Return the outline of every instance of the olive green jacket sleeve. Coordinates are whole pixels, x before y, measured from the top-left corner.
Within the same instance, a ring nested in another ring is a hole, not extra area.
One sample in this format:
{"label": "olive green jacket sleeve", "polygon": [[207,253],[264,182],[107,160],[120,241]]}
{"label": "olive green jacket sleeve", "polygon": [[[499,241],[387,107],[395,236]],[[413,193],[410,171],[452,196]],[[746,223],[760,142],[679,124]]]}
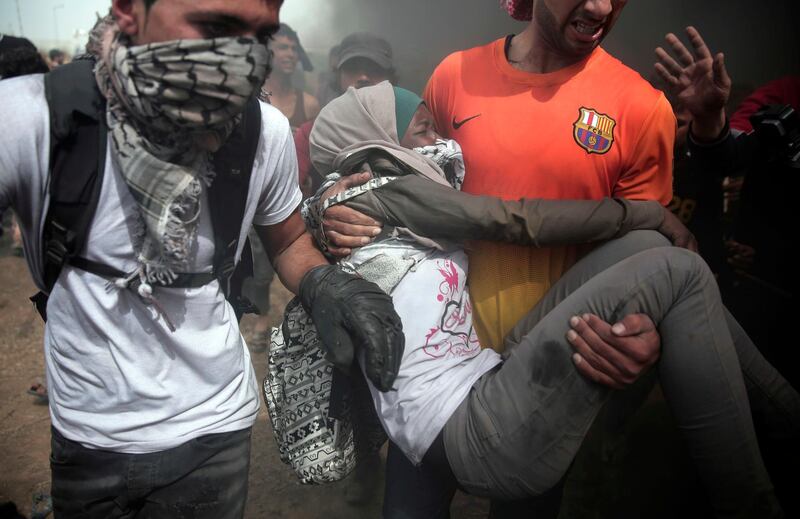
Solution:
{"label": "olive green jacket sleeve", "polygon": [[378,189],[373,189],[347,201],[346,205],[391,226],[404,227],[416,234],[432,239],[500,241],[539,247],[566,244],[577,244],[614,238],[636,229],[657,229],[663,221],[663,207],[656,201],[631,201],[619,199],[585,200],[559,200],[525,199],[514,201],[505,201],[494,197],[470,195],[414,175],[401,176]]}

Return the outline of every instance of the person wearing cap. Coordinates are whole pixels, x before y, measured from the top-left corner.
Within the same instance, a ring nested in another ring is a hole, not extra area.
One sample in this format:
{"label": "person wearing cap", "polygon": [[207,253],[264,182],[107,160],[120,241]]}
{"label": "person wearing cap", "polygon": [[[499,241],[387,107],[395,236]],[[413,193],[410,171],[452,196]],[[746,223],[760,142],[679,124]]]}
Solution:
{"label": "person wearing cap", "polygon": [[[331,86],[335,88],[323,102],[323,106],[346,91],[350,87],[360,88],[374,85],[387,80],[394,84],[398,81],[394,67],[392,47],[387,40],[366,32],[357,32],[347,36],[331,52],[330,58],[335,61],[335,83]],[[309,138],[313,125],[313,119],[298,127],[294,135],[295,145],[298,159],[299,177],[302,191],[306,197],[315,192],[321,183],[321,176],[316,173],[310,159]]]}
{"label": "person wearing cap", "polygon": [[289,120],[290,126],[293,132],[304,123],[315,118],[319,112],[320,106],[318,100],[310,94],[295,86],[292,81],[297,65],[301,64],[304,71],[308,72],[314,70],[310,60],[301,44],[297,33],[287,24],[281,22],[279,31],[272,37],[269,47],[273,54],[272,59],[272,72],[265,82],[262,91],[272,105],[279,109]]}
{"label": "person wearing cap", "polygon": [[394,85],[397,81],[396,74],[394,69],[392,48],[386,40],[366,32],[357,32],[349,35],[343,39],[339,46],[338,63],[338,79],[340,94],[344,92],[351,86],[358,88],[374,85],[387,79]]}

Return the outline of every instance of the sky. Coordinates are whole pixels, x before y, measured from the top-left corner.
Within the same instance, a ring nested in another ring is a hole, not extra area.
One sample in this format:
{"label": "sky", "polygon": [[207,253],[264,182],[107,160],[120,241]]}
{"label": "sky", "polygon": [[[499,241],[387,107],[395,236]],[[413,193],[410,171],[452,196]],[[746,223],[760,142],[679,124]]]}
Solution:
{"label": "sky", "polygon": [[[110,0],[0,0],[0,33],[27,37],[42,47],[62,46],[71,51],[76,46],[85,42],[85,32],[92,27],[98,13],[103,15],[110,7]],[[310,37],[306,46],[328,47],[329,42],[314,38],[314,34],[320,34],[321,25],[333,12],[333,3],[329,0],[287,0],[281,12],[282,18],[290,24],[298,25],[297,29],[308,33]],[[314,13],[313,17],[307,16],[309,12]]]}

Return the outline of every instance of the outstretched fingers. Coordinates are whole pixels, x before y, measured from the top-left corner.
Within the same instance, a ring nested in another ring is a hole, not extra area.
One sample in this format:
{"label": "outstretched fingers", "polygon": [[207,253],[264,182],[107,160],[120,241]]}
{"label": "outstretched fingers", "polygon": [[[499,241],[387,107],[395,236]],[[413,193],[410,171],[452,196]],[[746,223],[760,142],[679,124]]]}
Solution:
{"label": "outstretched fingers", "polygon": [[692,26],[688,26],[686,31],[695,53],[698,60],[708,59],[712,58],[711,52],[698,31]]}
{"label": "outstretched fingers", "polygon": [[682,66],[676,62],[674,58],[661,47],[657,47],[655,51],[658,59],[657,65],[661,65],[661,68],[677,79],[682,74],[684,70]]}
{"label": "outstretched fingers", "polygon": [[686,47],[673,33],[669,33],[666,37],[667,42],[680,63],[685,67],[688,67],[695,63],[695,58]]}
{"label": "outstretched fingers", "polygon": [[714,57],[713,66],[713,75],[715,84],[722,89],[726,89],[730,88],[732,81],[727,71],[724,61],[724,53],[719,53]]}

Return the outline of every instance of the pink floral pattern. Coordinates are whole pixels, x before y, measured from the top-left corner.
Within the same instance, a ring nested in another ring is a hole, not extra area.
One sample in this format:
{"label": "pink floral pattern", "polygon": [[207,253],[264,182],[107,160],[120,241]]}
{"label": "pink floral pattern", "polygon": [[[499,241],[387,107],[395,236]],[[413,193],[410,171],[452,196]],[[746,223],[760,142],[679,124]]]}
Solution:
{"label": "pink floral pattern", "polygon": [[[438,272],[443,276],[438,288],[437,301],[445,303],[442,314],[439,320],[439,326],[431,328],[426,336],[426,341],[423,351],[428,355],[435,358],[441,358],[449,356],[473,356],[479,349],[478,338],[471,324],[472,307],[463,282],[455,265],[452,260],[443,260],[436,263]],[[470,322],[469,326],[464,331],[464,325]]]}

